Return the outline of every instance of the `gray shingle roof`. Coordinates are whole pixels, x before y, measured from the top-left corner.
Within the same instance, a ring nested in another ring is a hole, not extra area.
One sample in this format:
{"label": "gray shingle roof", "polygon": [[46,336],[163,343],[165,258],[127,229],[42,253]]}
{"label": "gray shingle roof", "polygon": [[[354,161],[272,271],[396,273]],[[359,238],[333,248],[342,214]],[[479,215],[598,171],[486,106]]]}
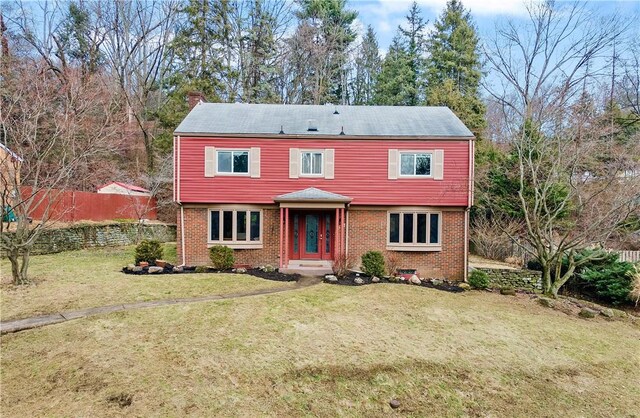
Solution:
{"label": "gray shingle roof", "polygon": [[[175,133],[179,135],[190,134],[254,134],[277,135],[282,128],[286,135],[340,135],[342,128],[347,136],[383,137],[402,136],[425,137],[473,137],[471,131],[446,107],[369,106],[297,105],[200,103],[193,109],[176,129]],[[316,125],[317,131],[308,131],[310,119]],[[337,110],[339,114],[333,114]]]}
{"label": "gray shingle roof", "polygon": [[306,201],[343,202],[350,202],[352,199],[346,196],[329,192],[312,187],[306,189],[281,195],[278,196],[273,200],[277,202],[282,201]]}

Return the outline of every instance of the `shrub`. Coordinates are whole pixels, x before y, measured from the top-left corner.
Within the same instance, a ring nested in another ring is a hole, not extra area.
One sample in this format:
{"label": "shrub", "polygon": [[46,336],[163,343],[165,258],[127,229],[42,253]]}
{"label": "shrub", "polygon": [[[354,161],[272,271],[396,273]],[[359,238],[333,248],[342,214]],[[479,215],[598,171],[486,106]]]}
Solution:
{"label": "shrub", "polygon": [[210,269],[206,266],[196,266],[194,271],[196,272],[194,273],[207,273],[209,270]]}
{"label": "shrub", "polygon": [[389,275],[395,275],[400,267],[400,258],[397,252],[393,251],[386,251],[384,255],[385,257],[385,264],[386,270]]}
{"label": "shrub", "polygon": [[210,257],[213,267],[219,270],[224,270],[232,268],[235,262],[234,257],[233,249],[226,246],[216,245],[210,248],[209,253]]}
{"label": "shrub", "polygon": [[384,257],[382,253],[378,251],[370,251],[362,255],[362,266],[363,270],[367,275],[380,277],[384,275],[385,271],[385,262]]}
{"label": "shrub", "polygon": [[347,255],[343,253],[335,256],[332,266],[332,270],[335,276],[340,277],[344,277],[349,274],[349,270],[355,263],[354,257],[351,255]]}
{"label": "shrub", "polygon": [[607,266],[602,266],[596,269],[588,268],[583,270],[580,274],[580,279],[593,288],[598,297],[611,302],[616,305],[626,303],[630,301],[634,283],[633,282],[635,270],[633,264],[626,262],[621,262],[617,261]]}
{"label": "shrub", "polygon": [[637,307],[640,302],[640,264],[636,264],[630,274],[633,284],[632,289],[630,293],[630,299],[634,302],[636,307]]}
{"label": "shrub", "polygon": [[490,283],[488,275],[486,272],[476,269],[471,272],[468,279],[468,284],[472,287],[476,289],[484,289],[488,288]]}
{"label": "shrub", "polygon": [[163,250],[160,242],[156,240],[143,240],[136,246],[135,251],[135,263],[137,264],[143,261],[145,261],[152,265],[158,259],[162,259],[163,255]]}

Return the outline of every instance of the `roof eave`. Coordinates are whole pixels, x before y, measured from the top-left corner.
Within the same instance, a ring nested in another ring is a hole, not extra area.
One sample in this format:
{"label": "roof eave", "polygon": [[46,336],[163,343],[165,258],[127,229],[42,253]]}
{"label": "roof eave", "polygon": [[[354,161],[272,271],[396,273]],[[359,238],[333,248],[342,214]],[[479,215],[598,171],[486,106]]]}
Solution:
{"label": "roof eave", "polygon": [[475,136],[455,136],[433,135],[428,136],[396,135],[391,136],[379,135],[336,135],[314,134],[277,134],[255,133],[221,133],[199,132],[183,132],[175,131],[173,136],[202,137],[233,138],[249,138],[253,139],[257,138],[274,139],[333,139],[352,140],[373,139],[396,140],[476,140]]}

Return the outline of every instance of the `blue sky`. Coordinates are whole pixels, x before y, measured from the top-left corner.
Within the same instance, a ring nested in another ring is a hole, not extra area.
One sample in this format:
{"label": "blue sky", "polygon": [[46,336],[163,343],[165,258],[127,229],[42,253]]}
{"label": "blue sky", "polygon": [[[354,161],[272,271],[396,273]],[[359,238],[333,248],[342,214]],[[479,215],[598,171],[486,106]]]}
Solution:
{"label": "blue sky", "polygon": [[[399,24],[403,22],[413,0],[349,0],[349,6],[359,12],[358,21],[363,26],[372,25],[378,37],[381,49],[385,52],[394,35]],[[463,0],[464,6],[470,10],[482,39],[492,33],[496,22],[504,18],[523,19],[526,14],[523,1],[517,0]],[[599,14],[608,14],[617,11],[624,16],[635,16],[636,21],[640,20],[640,0],[606,1],[596,1],[592,0],[587,2],[590,9]],[[447,0],[417,0],[422,12],[423,17],[428,20],[431,26],[444,9]],[[639,22],[636,26],[640,26]]]}

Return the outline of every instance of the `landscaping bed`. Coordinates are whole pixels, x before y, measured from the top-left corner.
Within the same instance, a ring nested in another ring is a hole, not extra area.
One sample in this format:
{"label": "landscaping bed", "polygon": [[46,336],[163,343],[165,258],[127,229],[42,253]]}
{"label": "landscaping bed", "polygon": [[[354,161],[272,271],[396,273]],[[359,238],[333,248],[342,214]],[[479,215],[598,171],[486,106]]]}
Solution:
{"label": "landscaping bed", "polygon": [[419,281],[412,282],[410,278],[402,277],[389,277],[377,278],[360,273],[354,272],[350,272],[348,275],[339,277],[332,275],[325,276],[324,281],[330,284],[348,286],[358,286],[381,283],[388,283],[419,286],[455,293],[465,292],[464,287],[460,287],[459,282],[451,281],[444,279],[419,279]]}
{"label": "landscaping bed", "polygon": [[122,268],[122,273],[133,275],[145,275],[150,274],[154,275],[171,274],[184,274],[205,273],[246,274],[261,278],[268,280],[284,282],[296,282],[301,276],[298,274],[287,274],[279,272],[277,269],[267,268],[249,268],[241,267],[221,270],[206,266],[175,266],[167,262],[163,267],[157,266],[140,266],[130,265]]}

